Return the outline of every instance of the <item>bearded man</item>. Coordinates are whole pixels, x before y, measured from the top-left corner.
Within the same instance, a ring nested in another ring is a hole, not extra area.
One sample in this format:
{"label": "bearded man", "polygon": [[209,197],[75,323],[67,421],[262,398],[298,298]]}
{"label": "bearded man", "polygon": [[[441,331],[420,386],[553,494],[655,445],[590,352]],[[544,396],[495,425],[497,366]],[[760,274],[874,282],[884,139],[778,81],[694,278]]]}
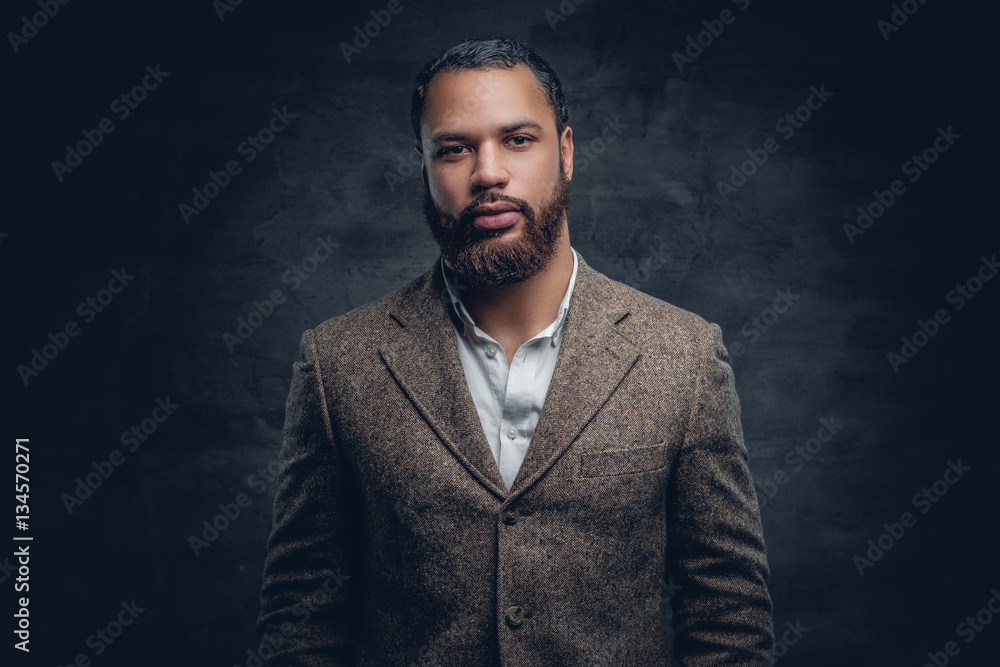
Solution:
{"label": "bearded man", "polygon": [[258,624],[261,652],[270,665],[333,666],[670,665],[664,610],[664,582],[670,581],[676,657],[684,665],[771,665],[773,638],[766,555],[740,421],[740,409],[719,326],[597,273],[570,245],[568,222],[574,146],[562,84],[548,63],[522,42],[492,37],[462,42],[429,61],[416,79],[411,115],[425,187],[423,213],[442,254],[426,273],[399,291],[305,331],[290,390]]}

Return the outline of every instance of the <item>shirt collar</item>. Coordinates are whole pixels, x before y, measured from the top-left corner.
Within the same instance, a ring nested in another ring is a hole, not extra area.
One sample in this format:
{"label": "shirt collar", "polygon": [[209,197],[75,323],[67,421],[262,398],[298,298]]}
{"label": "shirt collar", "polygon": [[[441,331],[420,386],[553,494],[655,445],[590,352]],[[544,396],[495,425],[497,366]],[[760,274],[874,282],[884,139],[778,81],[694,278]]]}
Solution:
{"label": "shirt collar", "polygon": [[[577,276],[579,263],[576,251],[571,248],[573,259],[573,271],[565,294],[561,301],[556,319],[545,329],[533,338],[540,338],[550,337],[553,347],[562,338],[566,316]],[[460,292],[468,287],[461,283],[460,279],[453,283],[449,278],[445,268],[443,255],[440,260],[441,266],[441,271],[448,295],[452,306],[462,322],[462,336],[466,338],[471,324],[474,335],[478,335],[479,331],[460,298]]]}

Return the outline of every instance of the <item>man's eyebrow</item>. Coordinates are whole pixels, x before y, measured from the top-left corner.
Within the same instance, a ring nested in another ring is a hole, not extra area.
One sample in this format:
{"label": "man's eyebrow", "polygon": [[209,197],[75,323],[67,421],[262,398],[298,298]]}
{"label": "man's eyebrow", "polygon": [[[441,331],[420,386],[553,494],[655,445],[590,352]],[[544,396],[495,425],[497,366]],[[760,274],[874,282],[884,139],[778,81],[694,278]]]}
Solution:
{"label": "man's eyebrow", "polygon": [[531,129],[541,133],[543,130],[542,126],[538,123],[529,119],[524,119],[500,128],[499,133],[502,134],[506,134],[526,129]]}
{"label": "man's eyebrow", "polygon": [[451,141],[462,142],[469,140],[466,135],[455,133],[441,133],[430,138],[430,142],[432,145],[436,145]]}
{"label": "man's eyebrow", "polygon": [[[538,123],[529,119],[525,119],[516,121],[510,124],[497,129],[497,134],[507,134],[527,129],[533,130],[537,132],[541,132],[545,129]],[[444,132],[431,137],[429,142],[433,145],[438,145],[449,141],[464,142],[469,140],[469,136],[461,133],[456,133]]]}

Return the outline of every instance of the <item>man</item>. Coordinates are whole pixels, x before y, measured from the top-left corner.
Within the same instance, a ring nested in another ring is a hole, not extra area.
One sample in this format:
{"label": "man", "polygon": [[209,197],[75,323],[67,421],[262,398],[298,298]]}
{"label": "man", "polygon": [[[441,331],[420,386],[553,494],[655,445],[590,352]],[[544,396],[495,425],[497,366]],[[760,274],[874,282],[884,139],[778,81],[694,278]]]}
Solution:
{"label": "man", "polygon": [[766,561],[757,503],[746,461],[733,380],[718,326],[601,275],[570,247],[567,219],[573,170],[573,135],[560,82],[547,63],[523,43],[490,38],[463,42],[430,61],[415,82],[412,116],[425,181],[425,217],[441,249],[441,259],[412,284],[304,333],[290,391],[258,629],[271,665],[669,665],[663,609],[664,581],[672,581],[676,657],[685,665],[769,665],[773,641]]}

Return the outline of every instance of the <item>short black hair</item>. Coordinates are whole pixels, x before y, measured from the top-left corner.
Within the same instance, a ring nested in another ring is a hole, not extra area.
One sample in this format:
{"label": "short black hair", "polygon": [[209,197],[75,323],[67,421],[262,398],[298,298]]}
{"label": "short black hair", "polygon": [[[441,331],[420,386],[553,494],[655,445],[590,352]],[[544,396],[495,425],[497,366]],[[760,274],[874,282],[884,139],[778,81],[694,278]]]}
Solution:
{"label": "short black hair", "polygon": [[411,106],[411,122],[418,146],[421,142],[421,124],[426,94],[432,80],[439,72],[501,67],[509,70],[521,62],[530,68],[543,89],[555,115],[558,135],[562,134],[569,121],[568,107],[560,80],[548,62],[524,42],[492,36],[466,40],[429,59],[416,78]]}

